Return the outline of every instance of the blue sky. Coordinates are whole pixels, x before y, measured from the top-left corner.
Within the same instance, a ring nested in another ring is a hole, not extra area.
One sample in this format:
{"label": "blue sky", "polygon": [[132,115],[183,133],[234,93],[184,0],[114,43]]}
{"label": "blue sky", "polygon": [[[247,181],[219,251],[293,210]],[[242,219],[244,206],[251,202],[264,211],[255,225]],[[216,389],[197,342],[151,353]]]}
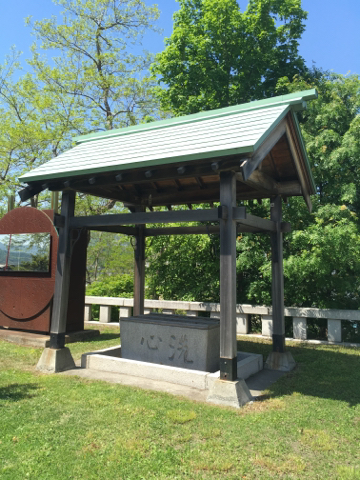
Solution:
{"label": "blue sky", "polygon": [[[300,44],[300,53],[310,67],[314,61],[317,67],[343,74],[352,73],[360,74],[360,0],[303,0],[302,5],[308,13],[307,27]],[[29,56],[29,48],[33,40],[30,28],[25,26],[24,19],[27,15],[32,15],[34,19],[42,19],[58,13],[61,9],[48,0],[16,0],[3,2],[0,20],[0,63],[2,63],[11,46],[15,45],[20,50],[24,52],[24,59]],[[178,3],[174,0],[160,0],[153,2],[145,0],[148,4],[157,3],[161,12],[159,26],[164,30],[162,35],[152,34],[147,37],[145,43],[148,50],[154,53],[163,50],[163,39],[172,33],[172,15],[178,8]],[[247,4],[247,0],[240,0],[241,9],[244,10]]]}

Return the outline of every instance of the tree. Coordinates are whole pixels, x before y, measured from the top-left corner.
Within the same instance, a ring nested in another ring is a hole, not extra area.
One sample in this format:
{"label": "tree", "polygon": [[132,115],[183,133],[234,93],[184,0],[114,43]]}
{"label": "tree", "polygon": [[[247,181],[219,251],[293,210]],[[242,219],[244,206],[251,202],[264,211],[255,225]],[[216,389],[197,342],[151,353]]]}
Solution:
{"label": "tree", "polygon": [[219,297],[219,244],[218,235],[178,235],[153,237],[147,244],[146,256],[149,265],[146,271],[147,293],[150,298],[161,298],[171,300],[204,301],[218,301]]}
{"label": "tree", "polygon": [[345,205],[359,216],[360,212],[360,170],[359,166],[360,148],[360,79],[358,75],[345,76],[314,69],[302,78],[295,78],[292,82],[287,78],[280,79],[278,87],[280,92],[285,93],[295,91],[304,88],[316,88],[319,95],[318,100],[310,103],[307,109],[299,115],[303,133],[312,167],[312,170],[318,190],[316,201],[319,205],[330,204]]}
{"label": "tree", "polygon": [[[61,22],[54,18],[34,22],[33,30],[38,42],[32,46],[33,56],[29,62],[30,72],[22,76],[19,54],[13,50],[0,70],[0,112],[2,121],[0,127],[0,192],[3,198],[20,186],[17,179],[22,173],[58,155],[71,146],[72,137],[95,131],[118,127],[149,120],[158,113],[156,100],[153,94],[153,83],[145,72],[151,57],[147,53],[134,55],[131,50],[140,40],[146,29],[153,28],[152,24],[158,17],[157,7],[147,7],[139,0],[97,0],[89,3],[79,0],[60,0],[54,2],[64,8]],[[41,204],[49,201],[50,195],[41,195]],[[50,58],[45,54],[40,55],[39,49],[54,56]],[[36,196],[31,202],[34,207],[39,202]]]}
{"label": "tree", "polygon": [[180,10],[174,14],[174,27],[172,35],[166,41],[166,49],[157,56],[152,70],[167,87],[159,91],[163,108],[172,111],[175,115],[179,115],[228,106],[273,95],[279,78],[286,76],[290,78],[306,71],[304,63],[298,52],[298,42],[305,28],[304,24],[307,14],[301,7],[301,0],[250,0],[247,8],[242,14],[236,0],[179,0]]}
{"label": "tree", "polygon": [[[360,268],[359,253],[360,243],[359,220],[359,205],[360,183],[358,159],[360,154],[359,133],[360,80],[358,76],[345,76],[314,69],[303,78],[295,78],[292,82],[287,78],[281,79],[278,84],[278,93],[285,93],[316,87],[320,97],[309,104],[307,109],[299,115],[302,131],[307,148],[312,170],[317,188],[317,194],[313,198],[313,211],[310,215],[304,207],[301,198],[292,198],[284,208],[284,219],[292,224],[292,232],[284,237],[284,249],[285,304],[301,306],[313,306],[321,308],[358,308],[360,297],[360,283],[359,278]],[[258,268],[258,274],[252,281],[247,293],[249,298],[256,303],[269,303],[271,288],[271,269],[268,249],[263,262]]]}
{"label": "tree", "polygon": [[140,0],[95,0],[91,1],[75,0],[53,0],[55,4],[63,6],[62,21],[58,23],[56,17],[34,22],[33,31],[40,44],[42,50],[55,52],[57,56],[50,61],[39,54],[38,45],[33,45],[33,57],[30,62],[40,81],[49,87],[51,91],[69,95],[77,99],[79,109],[78,113],[86,118],[86,131],[92,131],[115,128],[137,123],[156,114],[157,106],[152,93],[152,81],[145,73],[151,58],[149,54],[136,55],[131,52],[131,47],[139,43],[145,29],[154,29],[153,24],[160,15],[156,6],[148,7]]}
{"label": "tree", "polygon": [[[283,207],[285,220],[292,224],[292,232],[284,236],[285,305],[326,308],[358,308],[360,297],[360,260],[359,204],[360,186],[359,182],[360,134],[360,80],[358,76],[346,76],[324,72],[315,69],[300,77],[279,79],[276,92],[280,94],[316,87],[320,96],[317,100],[309,103],[308,107],[299,117],[318,193],[312,199],[314,208],[310,215],[301,197],[291,198]],[[268,234],[258,235],[242,234],[237,239],[237,299],[238,303],[271,304],[271,248]],[[159,272],[185,272],[191,258],[198,252],[202,275],[189,284],[190,290],[186,296],[202,301],[210,297],[210,292],[215,292],[211,299],[218,301],[218,295],[211,282],[205,281],[219,259],[211,256],[208,248],[207,255],[201,245],[203,241],[194,237],[188,245],[184,257],[178,254],[179,246],[171,241],[166,244],[157,238],[150,248],[156,248],[158,256],[155,265]],[[249,200],[245,205],[251,213],[265,218],[269,213],[269,201],[263,201],[261,206]],[[171,276],[167,274],[168,284],[164,285],[159,281],[157,294],[169,297],[169,291],[180,282],[177,278],[169,285]]]}
{"label": "tree", "polygon": [[[0,126],[0,192],[3,198],[20,186],[17,179],[22,173],[43,163],[59,153],[71,143],[71,134],[75,131],[79,131],[83,122],[74,115],[74,99],[50,93],[47,87],[37,82],[30,73],[24,75],[15,81],[14,77],[19,73],[20,65],[18,60],[19,54],[13,49],[0,70],[0,110],[2,120]],[[37,206],[37,197],[31,200],[33,206]]]}

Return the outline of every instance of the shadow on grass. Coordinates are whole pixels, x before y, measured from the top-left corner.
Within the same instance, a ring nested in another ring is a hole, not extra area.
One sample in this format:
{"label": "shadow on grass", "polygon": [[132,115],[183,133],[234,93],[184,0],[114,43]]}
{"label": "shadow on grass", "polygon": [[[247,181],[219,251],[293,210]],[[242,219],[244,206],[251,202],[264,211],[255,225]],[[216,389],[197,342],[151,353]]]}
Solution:
{"label": "shadow on grass", "polygon": [[25,398],[32,398],[36,396],[29,392],[34,391],[40,388],[35,384],[30,384],[32,383],[24,384],[15,383],[4,387],[0,387],[0,400],[9,400],[14,402],[19,401]]}
{"label": "shadow on grass", "polygon": [[[318,346],[306,344],[299,345],[287,345],[287,350],[291,352],[296,363],[296,368],[271,385],[268,390],[271,396],[277,396],[290,395],[296,392],[304,395],[347,402],[351,407],[360,404],[360,356],[358,350],[331,346]],[[241,341],[237,343],[239,350],[263,354],[265,361],[272,348],[271,344],[266,344],[253,342]]]}
{"label": "shadow on grass", "polygon": [[99,335],[86,340],[86,343],[92,343],[96,342],[96,343],[120,338],[119,333],[102,333]]}

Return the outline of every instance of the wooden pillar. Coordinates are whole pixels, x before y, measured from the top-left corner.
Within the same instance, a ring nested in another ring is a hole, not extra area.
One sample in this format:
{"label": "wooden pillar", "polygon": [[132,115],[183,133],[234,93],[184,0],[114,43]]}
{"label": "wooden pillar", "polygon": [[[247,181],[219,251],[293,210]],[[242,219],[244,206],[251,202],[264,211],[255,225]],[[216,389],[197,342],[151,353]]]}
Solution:
{"label": "wooden pillar", "polygon": [[59,236],[57,260],[57,268],[55,276],[55,286],[50,333],[50,348],[58,349],[64,347],[68,305],[70,277],[71,257],[71,231],[69,227],[70,218],[74,216],[75,200],[75,192],[70,190],[66,190],[62,192],[61,214],[64,218],[64,226],[59,228]]}
{"label": "wooden pillar", "polygon": [[[135,247],[135,252],[134,285],[134,300],[133,315],[135,316],[144,314],[145,283],[145,225],[140,225],[137,229],[137,233],[135,237],[136,244]],[[144,209],[137,209],[137,211],[144,211]]]}
{"label": "wooden pillar", "polygon": [[51,209],[53,210],[55,214],[58,214],[58,210],[59,196],[59,192],[57,191],[53,191],[51,197]]}
{"label": "wooden pillar", "polygon": [[277,225],[277,232],[271,234],[272,260],[272,308],[273,330],[272,339],[273,337],[273,351],[281,353],[285,352],[285,330],[284,307],[284,291],[283,268],[283,235],[280,228],[282,219],[282,201],[281,196],[277,196],[271,199],[271,218]]}
{"label": "wooden pillar", "polygon": [[224,380],[235,381],[237,378],[237,354],[236,331],[236,223],[233,219],[233,209],[236,205],[236,180],[234,172],[221,172],[220,177],[220,205],[227,207],[227,219],[220,219],[220,379]]}

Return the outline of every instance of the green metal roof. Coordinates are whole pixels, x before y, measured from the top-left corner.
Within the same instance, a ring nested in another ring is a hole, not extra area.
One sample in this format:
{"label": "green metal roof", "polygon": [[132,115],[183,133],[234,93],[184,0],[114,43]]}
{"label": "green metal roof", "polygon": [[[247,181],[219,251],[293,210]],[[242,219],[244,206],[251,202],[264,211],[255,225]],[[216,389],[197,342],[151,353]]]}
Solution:
{"label": "green metal roof", "polygon": [[[291,94],[210,111],[114,130],[87,135],[75,138],[77,145],[73,148],[22,176],[20,180],[27,183],[57,179],[83,175],[167,164],[246,153],[251,155],[285,116],[288,112],[305,108],[307,100],[317,98],[316,90],[308,90]],[[303,156],[310,171],[305,149],[302,144]]]}

